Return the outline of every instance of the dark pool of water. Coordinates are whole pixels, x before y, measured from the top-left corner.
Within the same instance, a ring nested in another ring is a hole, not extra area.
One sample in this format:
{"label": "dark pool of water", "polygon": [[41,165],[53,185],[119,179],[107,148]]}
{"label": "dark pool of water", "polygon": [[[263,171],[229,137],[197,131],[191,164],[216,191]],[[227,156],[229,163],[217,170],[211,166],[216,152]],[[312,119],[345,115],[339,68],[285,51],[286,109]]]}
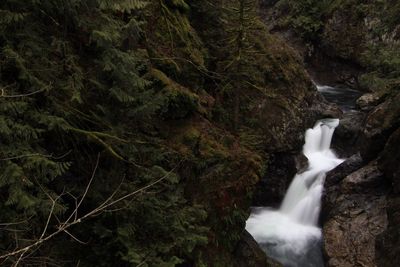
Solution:
{"label": "dark pool of water", "polygon": [[344,112],[348,112],[354,110],[355,110],[356,105],[355,107],[356,100],[363,94],[361,92],[342,86],[333,86],[321,85],[317,85],[317,87],[318,91],[322,94],[327,101],[337,104]]}

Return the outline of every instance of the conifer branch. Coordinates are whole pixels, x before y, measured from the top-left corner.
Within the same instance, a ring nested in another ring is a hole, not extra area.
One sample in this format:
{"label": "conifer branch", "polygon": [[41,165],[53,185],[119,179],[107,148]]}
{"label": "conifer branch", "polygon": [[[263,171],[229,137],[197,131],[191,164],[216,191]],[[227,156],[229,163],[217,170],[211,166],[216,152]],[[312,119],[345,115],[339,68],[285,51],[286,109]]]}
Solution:
{"label": "conifer branch", "polygon": [[113,139],[120,142],[127,143],[128,141],[117,136],[111,135],[103,132],[93,131],[89,131],[76,128],[72,127],[69,127],[68,129],[75,132],[79,133],[93,136],[94,135],[98,137],[109,138],[109,139]]}
{"label": "conifer branch", "polygon": [[90,138],[102,145],[106,150],[110,152],[111,155],[118,159],[122,161],[127,161],[113,149],[112,146],[108,144],[103,140],[100,137],[112,139],[116,140],[120,142],[127,143],[127,141],[118,137],[105,133],[94,131],[89,131],[71,127],[67,128],[74,132],[85,135]]}
{"label": "conifer branch", "polygon": [[205,75],[210,78],[215,78],[219,79],[224,76],[223,75],[222,73],[211,71],[205,68],[204,66],[197,64],[191,60],[186,58],[178,57],[152,57],[149,59],[154,60],[165,60],[163,61],[172,60],[178,60],[186,62],[190,64],[194,67],[201,73]]}
{"label": "conifer branch", "polygon": [[141,193],[161,182],[171,175],[182,162],[181,162],[160,178],[153,182],[121,197],[115,200],[112,200],[117,193],[119,187],[100,205],[84,215],[79,217],[77,216],[79,208],[85,199],[95,177],[96,172],[99,165],[100,154],[98,154],[97,160],[90,179],[80,200],[71,214],[65,222],[61,223],[57,226],[57,230],[50,234],[45,235],[49,225],[50,219],[54,211],[54,207],[57,201],[64,193],[63,193],[53,200],[49,195],[53,202],[44,230],[40,238],[31,244],[0,256],[0,259],[4,259],[4,262],[11,257],[18,256],[17,261],[11,266],[17,267],[24,257],[26,253],[37,248],[47,241],[63,232],[64,232],[80,243],[86,244],[74,236],[67,230],[67,229],[88,219],[94,217],[100,213],[105,212],[109,208],[123,201]]}
{"label": "conifer branch", "polygon": [[110,153],[112,155],[118,159],[124,161],[126,160],[121,156],[109,145],[101,139],[96,135],[91,133],[89,133],[89,136],[93,138],[93,139],[97,141],[105,147]]}

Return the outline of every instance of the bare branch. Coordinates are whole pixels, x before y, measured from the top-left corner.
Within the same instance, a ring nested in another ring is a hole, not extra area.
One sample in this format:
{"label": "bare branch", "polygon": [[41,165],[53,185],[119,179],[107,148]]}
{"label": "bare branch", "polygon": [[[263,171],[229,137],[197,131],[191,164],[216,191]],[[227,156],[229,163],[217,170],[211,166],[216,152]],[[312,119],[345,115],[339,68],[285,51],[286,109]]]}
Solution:
{"label": "bare branch", "polygon": [[0,88],[1,93],[0,98],[17,98],[30,96],[32,95],[46,91],[51,85],[51,82],[49,85],[43,88],[36,91],[24,94],[11,95],[7,95],[5,91],[6,88],[13,86],[14,85],[9,85],[2,88]]}
{"label": "bare branch", "polygon": [[28,157],[41,156],[47,158],[57,159],[57,160],[61,159],[65,157],[73,151],[71,150],[69,150],[69,151],[59,156],[47,155],[42,154],[38,153],[35,153],[22,155],[11,157],[5,158],[1,158],[0,161],[12,160],[17,159]]}
{"label": "bare branch", "polygon": [[64,230],[64,232],[70,236],[72,238],[79,243],[84,245],[88,244],[88,242],[84,242],[80,240],[69,232],[70,231]]}
{"label": "bare branch", "polygon": [[29,219],[33,217],[32,215],[31,217],[25,220],[20,221],[16,222],[6,223],[0,223],[0,226],[4,226],[6,227],[8,226],[22,224],[28,222]]}
{"label": "bare branch", "polygon": [[1,90],[1,93],[0,97],[5,98],[17,98],[30,96],[35,94],[40,93],[46,90],[46,88],[41,89],[30,93],[25,94],[13,95],[6,95],[3,87]]}
{"label": "bare branch", "polygon": [[17,267],[23,257],[26,252],[25,250],[23,253],[21,253],[20,257],[18,259],[13,265],[13,267]]}
{"label": "bare branch", "polygon": [[[90,179],[80,200],[77,204],[74,210],[65,222],[59,224],[56,231],[45,236],[47,231],[50,219],[54,211],[54,208],[58,200],[64,193],[60,195],[55,199],[48,195],[53,202],[44,230],[40,238],[30,245],[15,250],[4,255],[0,255],[0,259],[8,259],[11,257],[20,255],[14,266],[17,266],[27,252],[38,248],[43,243],[49,240],[60,233],[64,232],[79,243],[86,244],[71,234],[67,229],[91,217],[93,217],[102,212],[105,212],[109,208],[125,200],[143,192],[166,179],[180,165],[182,161],[167,173],[155,181],[139,189],[125,195],[115,200],[112,200],[117,193],[122,183],[117,188],[103,203],[91,211],[80,217],[77,216],[79,208],[85,199],[94,179],[99,164],[100,154],[98,154],[97,160]],[[72,217],[75,219],[71,221]]]}
{"label": "bare branch", "polygon": [[[80,206],[85,198],[93,181],[94,178],[99,164],[100,154],[98,154],[97,157],[96,163],[90,179],[89,182],[86,187],[83,195],[77,205],[74,211],[66,221],[64,224],[65,226],[71,220],[74,215],[77,216],[78,210]],[[73,220],[76,221],[76,220],[77,219]]]}
{"label": "bare branch", "polygon": [[[47,219],[46,224],[42,233],[40,237],[41,240],[44,236],[46,232],[50,222],[51,217],[52,217],[55,206],[57,201],[61,196],[62,195],[58,196],[54,201],[52,198],[52,206]],[[48,196],[51,198],[49,194]]]}

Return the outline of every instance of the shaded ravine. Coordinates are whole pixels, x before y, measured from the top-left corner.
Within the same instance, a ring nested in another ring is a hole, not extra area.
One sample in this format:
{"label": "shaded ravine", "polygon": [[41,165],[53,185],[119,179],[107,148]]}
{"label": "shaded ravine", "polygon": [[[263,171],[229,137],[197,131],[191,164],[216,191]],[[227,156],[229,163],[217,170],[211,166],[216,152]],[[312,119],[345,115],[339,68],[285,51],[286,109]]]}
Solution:
{"label": "shaded ravine", "polygon": [[[339,124],[339,119],[324,119],[316,122],[313,128],[306,131],[305,143],[303,147],[303,154],[308,158],[308,168],[304,171],[297,173],[285,195],[279,210],[275,210],[269,207],[253,207],[251,215],[246,224],[246,229],[259,244],[266,254],[279,261],[286,267],[320,267],[325,266],[321,250],[322,238],[321,229],[318,224],[321,207],[321,198],[325,174],[344,161],[338,158],[330,148],[334,130]],[[356,100],[362,93],[341,85],[333,86],[315,84],[316,88],[327,101],[335,104],[345,113],[354,112],[356,108]]]}
{"label": "shaded ravine", "polygon": [[305,144],[303,148],[303,153],[308,159],[309,165],[307,170],[295,176],[286,194],[282,204],[279,210],[273,210],[269,208],[255,208],[252,213],[246,224],[246,229],[255,239],[266,253],[273,258],[290,267],[323,266],[323,261],[320,246],[322,236],[321,230],[318,226],[318,221],[321,204],[321,197],[324,183],[325,173],[339,165],[343,160],[337,158],[330,148],[331,141],[334,130],[339,123],[339,119],[324,119],[317,122],[313,128],[306,131]]}

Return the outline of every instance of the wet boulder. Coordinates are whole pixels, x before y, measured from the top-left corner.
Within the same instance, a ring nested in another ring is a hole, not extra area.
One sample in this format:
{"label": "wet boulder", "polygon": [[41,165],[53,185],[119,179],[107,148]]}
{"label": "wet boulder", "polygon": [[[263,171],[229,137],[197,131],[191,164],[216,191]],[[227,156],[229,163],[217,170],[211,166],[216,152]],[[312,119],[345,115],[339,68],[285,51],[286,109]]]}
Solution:
{"label": "wet boulder", "polygon": [[372,93],[368,93],[361,96],[361,97],[357,99],[356,103],[357,107],[363,111],[369,111],[373,109],[378,103],[380,99],[381,98],[377,95]]}
{"label": "wet boulder", "polygon": [[268,258],[264,251],[262,250],[252,236],[246,231],[244,231],[239,242],[238,243],[235,249],[234,254],[236,260],[237,266],[234,267],[282,267],[282,265],[274,260]]}
{"label": "wet boulder", "polygon": [[254,193],[252,202],[253,206],[271,206],[278,207],[282,200],[284,196],[286,191],[289,186],[292,179],[298,170],[296,167],[300,168],[304,168],[304,161],[308,159],[301,158],[294,153],[284,152],[280,153],[271,154],[268,163],[268,167],[265,173],[261,179]]}
{"label": "wet boulder", "polygon": [[372,267],[377,266],[376,257],[375,241],[377,236],[383,232],[387,227],[386,202],[386,197],[389,187],[385,181],[383,174],[378,168],[377,161],[373,161],[351,173],[347,174],[351,169],[356,167],[360,163],[359,159],[354,158],[353,162],[328,174],[328,176],[325,195],[323,199],[324,218],[323,218],[324,252],[326,260],[326,266],[331,267],[341,267],[364,266]]}
{"label": "wet boulder", "polygon": [[332,144],[333,148],[338,151],[339,155],[343,157],[347,157],[353,154],[358,152],[358,148],[356,145],[357,139],[362,130],[362,124],[365,118],[365,113],[361,112],[353,111],[355,112],[350,112],[344,113],[343,117],[340,121],[339,125],[336,129]]}
{"label": "wet boulder", "polygon": [[319,102],[315,103],[314,104],[311,110],[311,113],[315,113],[317,118],[342,118],[343,114],[342,110],[341,110],[337,104],[328,102],[321,96],[319,96]]}
{"label": "wet boulder", "polygon": [[371,160],[377,156],[379,152],[383,150],[387,140],[391,134],[400,124],[400,93],[396,93],[398,94],[389,98],[384,102],[380,104],[371,111],[367,116],[362,130],[358,139],[357,144],[360,148],[361,153],[362,157],[366,160]]}
{"label": "wet boulder", "polygon": [[307,157],[302,153],[298,154],[300,155],[295,156],[295,162],[297,173],[303,173],[308,167],[309,162]]}
{"label": "wet boulder", "polygon": [[363,166],[363,161],[359,153],[357,153],[348,158],[334,169],[327,173],[325,182],[325,186],[328,187],[332,186],[337,184],[348,175],[352,173]]}

